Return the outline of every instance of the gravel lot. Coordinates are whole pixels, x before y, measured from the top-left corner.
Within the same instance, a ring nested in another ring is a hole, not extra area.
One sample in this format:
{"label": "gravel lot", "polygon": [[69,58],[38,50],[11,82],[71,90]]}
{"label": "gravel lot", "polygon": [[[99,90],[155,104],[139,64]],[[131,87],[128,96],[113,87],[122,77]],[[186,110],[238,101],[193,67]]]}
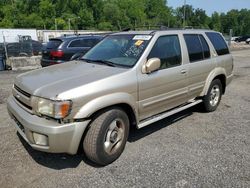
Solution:
{"label": "gravel lot", "polygon": [[197,106],[140,130],[133,130],[130,134],[125,150],[122,155],[117,161],[110,165],[105,167],[100,167],[96,166],[87,160],[81,155],[72,156],[64,154],[49,154],[33,150],[26,143],[19,139],[15,129],[10,123],[10,120],[6,110],[6,100],[10,92],[14,77],[21,72],[0,72],[0,187],[88,187],[202,187],[250,187],[250,50],[233,52],[235,63],[235,78],[228,88],[217,111],[208,114],[200,112]]}

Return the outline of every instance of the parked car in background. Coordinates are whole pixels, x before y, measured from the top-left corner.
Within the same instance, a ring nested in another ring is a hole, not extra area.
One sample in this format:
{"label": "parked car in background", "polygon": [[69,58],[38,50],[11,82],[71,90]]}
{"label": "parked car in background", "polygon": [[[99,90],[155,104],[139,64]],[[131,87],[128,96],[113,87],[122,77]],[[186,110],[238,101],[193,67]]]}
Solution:
{"label": "parked car in background", "polygon": [[236,42],[245,42],[249,37],[250,39],[250,35],[243,35],[245,36],[241,36],[235,39]]}
{"label": "parked car in background", "polygon": [[[27,41],[21,41],[17,42],[7,43],[6,44],[7,53],[8,57],[28,56],[38,55],[41,54],[42,50],[42,43],[38,41],[34,40],[31,40]],[[5,52],[4,44],[2,42],[0,45],[0,55],[4,49],[4,54]]]}
{"label": "parked car in background", "polygon": [[231,38],[231,41],[235,41],[238,37],[239,39],[239,36],[235,36]]}
{"label": "parked car in background", "polygon": [[250,44],[250,39],[249,37],[246,41],[246,44]]}
{"label": "parked car in background", "polygon": [[76,36],[70,36],[54,38],[50,39],[48,43],[47,43],[42,51],[42,53],[41,66],[44,67],[56,64],[64,63],[64,62],[76,59],[82,56],[91,48],[96,45],[99,41],[103,39],[104,35],[80,35]]}
{"label": "parked car in background", "polygon": [[33,55],[38,55],[42,53],[43,46],[41,42],[34,40],[32,40],[32,47]]}

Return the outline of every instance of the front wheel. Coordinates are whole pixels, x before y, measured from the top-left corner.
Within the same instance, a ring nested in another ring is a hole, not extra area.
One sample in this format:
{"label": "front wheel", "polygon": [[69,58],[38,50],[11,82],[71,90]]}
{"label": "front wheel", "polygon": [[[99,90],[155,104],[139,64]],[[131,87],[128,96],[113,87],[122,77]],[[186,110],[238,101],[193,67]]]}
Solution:
{"label": "front wheel", "polygon": [[213,80],[209,88],[207,95],[205,95],[203,100],[204,108],[206,112],[211,112],[216,110],[220,102],[222,94],[222,85],[220,80],[216,79],[214,80]]}
{"label": "front wheel", "polygon": [[95,118],[91,124],[89,129],[84,139],[83,144],[83,148],[86,155],[90,160],[100,165],[107,165],[111,163],[116,160],[120,156],[123,151],[128,137],[129,129],[129,120],[127,114],[122,110],[118,108],[113,108],[103,112]]}

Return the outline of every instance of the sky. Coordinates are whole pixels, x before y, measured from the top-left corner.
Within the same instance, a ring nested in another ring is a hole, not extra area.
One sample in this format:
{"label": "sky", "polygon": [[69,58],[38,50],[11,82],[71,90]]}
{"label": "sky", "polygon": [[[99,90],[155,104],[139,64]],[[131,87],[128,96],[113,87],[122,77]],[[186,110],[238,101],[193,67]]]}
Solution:
{"label": "sky", "polygon": [[[225,12],[225,13],[232,9],[240,9],[245,8],[250,9],[250,0],[186,0],[186,4],[192,5],[195,8],[201,8],[205,10],[208,16],[211,16],[214,11],[216,11],[220,13]],[[184,0],[167,0],[167,5],[174,8],[181,6],[184,4]]]}

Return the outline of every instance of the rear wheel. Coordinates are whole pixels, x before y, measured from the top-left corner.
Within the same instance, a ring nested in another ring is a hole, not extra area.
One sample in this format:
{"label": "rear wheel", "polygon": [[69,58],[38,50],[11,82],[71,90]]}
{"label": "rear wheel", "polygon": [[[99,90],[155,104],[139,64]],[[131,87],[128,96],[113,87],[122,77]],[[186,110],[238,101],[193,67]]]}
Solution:
{"label": "rear wheel", "polygon": [[209,88],[207,95],[204,96],[203,102],[205,111],[210,112],[215,111],[217,108],[220,102],[222,94],[222,85],[220,80],[216,79],[214,80],[213,80]]}
{"label": "rear wheel", "polygon": [[113,108],[103,112],[95,118],[91,124],[89,129],[83,141],[83,148],[86,155],[90,160],[100,165],[106,165],[111,163],[116,160],[120,156],[123,151],[128,137],[129,129],[129,120],[127,114],[122,110],[118,108]]}

